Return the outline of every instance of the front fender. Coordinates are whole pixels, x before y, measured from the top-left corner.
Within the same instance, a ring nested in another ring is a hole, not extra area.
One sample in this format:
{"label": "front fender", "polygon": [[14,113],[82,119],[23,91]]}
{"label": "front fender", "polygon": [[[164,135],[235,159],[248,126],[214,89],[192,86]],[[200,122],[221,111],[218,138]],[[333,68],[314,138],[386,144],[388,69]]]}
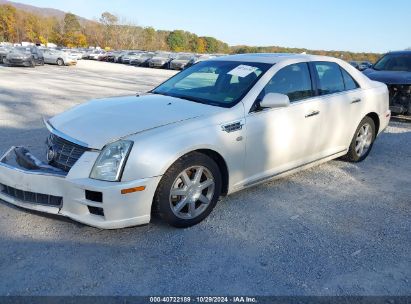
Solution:
{"label": "front fender", "polygon": [[221,155],[226,162],[230,177],[229,186],[242,179],[243,168],[245,153],[244,129],[229,133],[222,130],[222,125],[225,123],[219,124],[211,123],[205,126],[201,121],[197,121],[184,125],[169,129],[161,128],[140,134],[135,135],[128,138],[134,141],[134,145],[127,162],[123,175],[122,181],[130,181],[138,179],[163,175],[172,164],[183,155],[201,149],[206,149],[214,151]]}

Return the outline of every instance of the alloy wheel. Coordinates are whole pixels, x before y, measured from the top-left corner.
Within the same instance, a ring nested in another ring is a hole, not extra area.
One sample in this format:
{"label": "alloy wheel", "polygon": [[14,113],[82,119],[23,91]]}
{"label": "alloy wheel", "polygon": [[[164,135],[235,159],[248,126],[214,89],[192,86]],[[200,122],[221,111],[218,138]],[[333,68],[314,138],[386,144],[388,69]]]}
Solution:
{"label": "alloy wheel", "polygon": [[213,198],[215,190],[215,182],[212,173],[205,166],[195,166],[182,170],[173,183],[170,191],[169,200],[172,212],[178,217],[182,219],[192,219],[197,217],[205,211]]}
{"label": "alloy wheel", "polygon": [[372,143],[373,137],[372,128],[370,124],[369,123],[365,123],[359,130],[357,134],[355,146],[355,150],[359,158],[360,157],[361,157],[367,153]]}

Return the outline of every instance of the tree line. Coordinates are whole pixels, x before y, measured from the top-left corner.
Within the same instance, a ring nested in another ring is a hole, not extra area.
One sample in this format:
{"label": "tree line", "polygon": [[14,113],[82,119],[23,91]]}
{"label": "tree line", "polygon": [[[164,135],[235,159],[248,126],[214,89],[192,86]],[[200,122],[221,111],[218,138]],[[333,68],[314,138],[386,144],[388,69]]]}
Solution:
{"label": "tree line", "polygon": [[310,50],[302,48],[288,48],[275,46],[265,47],[236,46],[230,47],[225,43],[213,37],[200,37],[193,33],[181,30],[170,31],[156,30],[152,27],[143,27],[130,24],[114,15],[105,11],[98,20],[94,21],[79,18],[71,13],[66,13],[64,18],[42,16],[18,9],[10,5],[0,5],[0,41],[18,43],[25,41],[44,44],[49,43],[54,43],[61,46],[72,47],[81,47],[98,46],[103,48],[118,49],[160,50],[169,51],[203,53],[256,53],[263,52],[300,53],[304,52],[312,54],[324,55],[341,58],[345,60],[366,60],[374,62],[379,58],[381,54],[369,53],[360,53],[337,51]]}

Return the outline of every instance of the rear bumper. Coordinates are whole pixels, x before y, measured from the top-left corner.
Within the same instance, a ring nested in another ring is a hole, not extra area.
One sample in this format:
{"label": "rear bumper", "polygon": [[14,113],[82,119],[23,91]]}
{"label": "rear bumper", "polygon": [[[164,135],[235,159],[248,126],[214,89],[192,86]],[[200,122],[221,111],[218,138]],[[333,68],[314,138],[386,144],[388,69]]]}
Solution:
{"label": "rear bumper", "polygon": [[[150,219],[152,199],[161,177],[156,177],[127,182],[107,182],[95,180],[88,178],[89,173],[99,153],[93,152],[86,152],[78,161],[66,176],[39,171],[28,170],[15,165],[10,165],[10,160],[13,156],[14,150],[10,149],[7,153],[0,158],[0,199],[17,206],[28,209],[65,216],[82,223],[102,229],[114,229],[145,224],[149,223]],[[56,198],[61,198],[61,204],[56,206],[54,199],[54,204],[47,203],[47,200],[37,203],[27,199],[27,193],[38,195],[49,196]],[[144,191],[122,194],[120,190],[144,186]],[[102,199],[96,199],[86,195],[86,191],[100,194]],[[10,195],[10,189],[18,190],[19,195]]]}
{"label": "rear bumper", "polygon": [[379,116],[380,126],[378,134],[382,133],[387,127],[391,118],[391,112],[392,111],[388,110],[387,111],[380,115]]}

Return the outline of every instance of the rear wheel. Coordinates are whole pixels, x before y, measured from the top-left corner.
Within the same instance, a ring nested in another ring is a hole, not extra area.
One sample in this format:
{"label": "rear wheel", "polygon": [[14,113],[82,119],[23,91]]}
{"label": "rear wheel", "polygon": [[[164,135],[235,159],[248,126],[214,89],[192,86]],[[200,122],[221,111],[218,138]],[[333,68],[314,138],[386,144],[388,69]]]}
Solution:
{"label": "rear wheel", "polygon": [[375,125],[374,121],[370,117],[366,116],[360,123],[355,133],[350,145],[347,155],[343,158],[351,162],[358,162],[362,161],[367,157],[371,150],[376,136]]}
{"label": "rear wheel", "polygon": [[221,174],[217,165],[214,161],[205,155],[200,153],[195,152],[184,156],[175,162],[164,175],[160,183],[156,192],[153,204],[154,210],[158,212],[161,218],[171,225],[175,227],[183,228],[192,226],[200,222],[208,216],[215,206],[221,193],[222,182],[221,178]]}

